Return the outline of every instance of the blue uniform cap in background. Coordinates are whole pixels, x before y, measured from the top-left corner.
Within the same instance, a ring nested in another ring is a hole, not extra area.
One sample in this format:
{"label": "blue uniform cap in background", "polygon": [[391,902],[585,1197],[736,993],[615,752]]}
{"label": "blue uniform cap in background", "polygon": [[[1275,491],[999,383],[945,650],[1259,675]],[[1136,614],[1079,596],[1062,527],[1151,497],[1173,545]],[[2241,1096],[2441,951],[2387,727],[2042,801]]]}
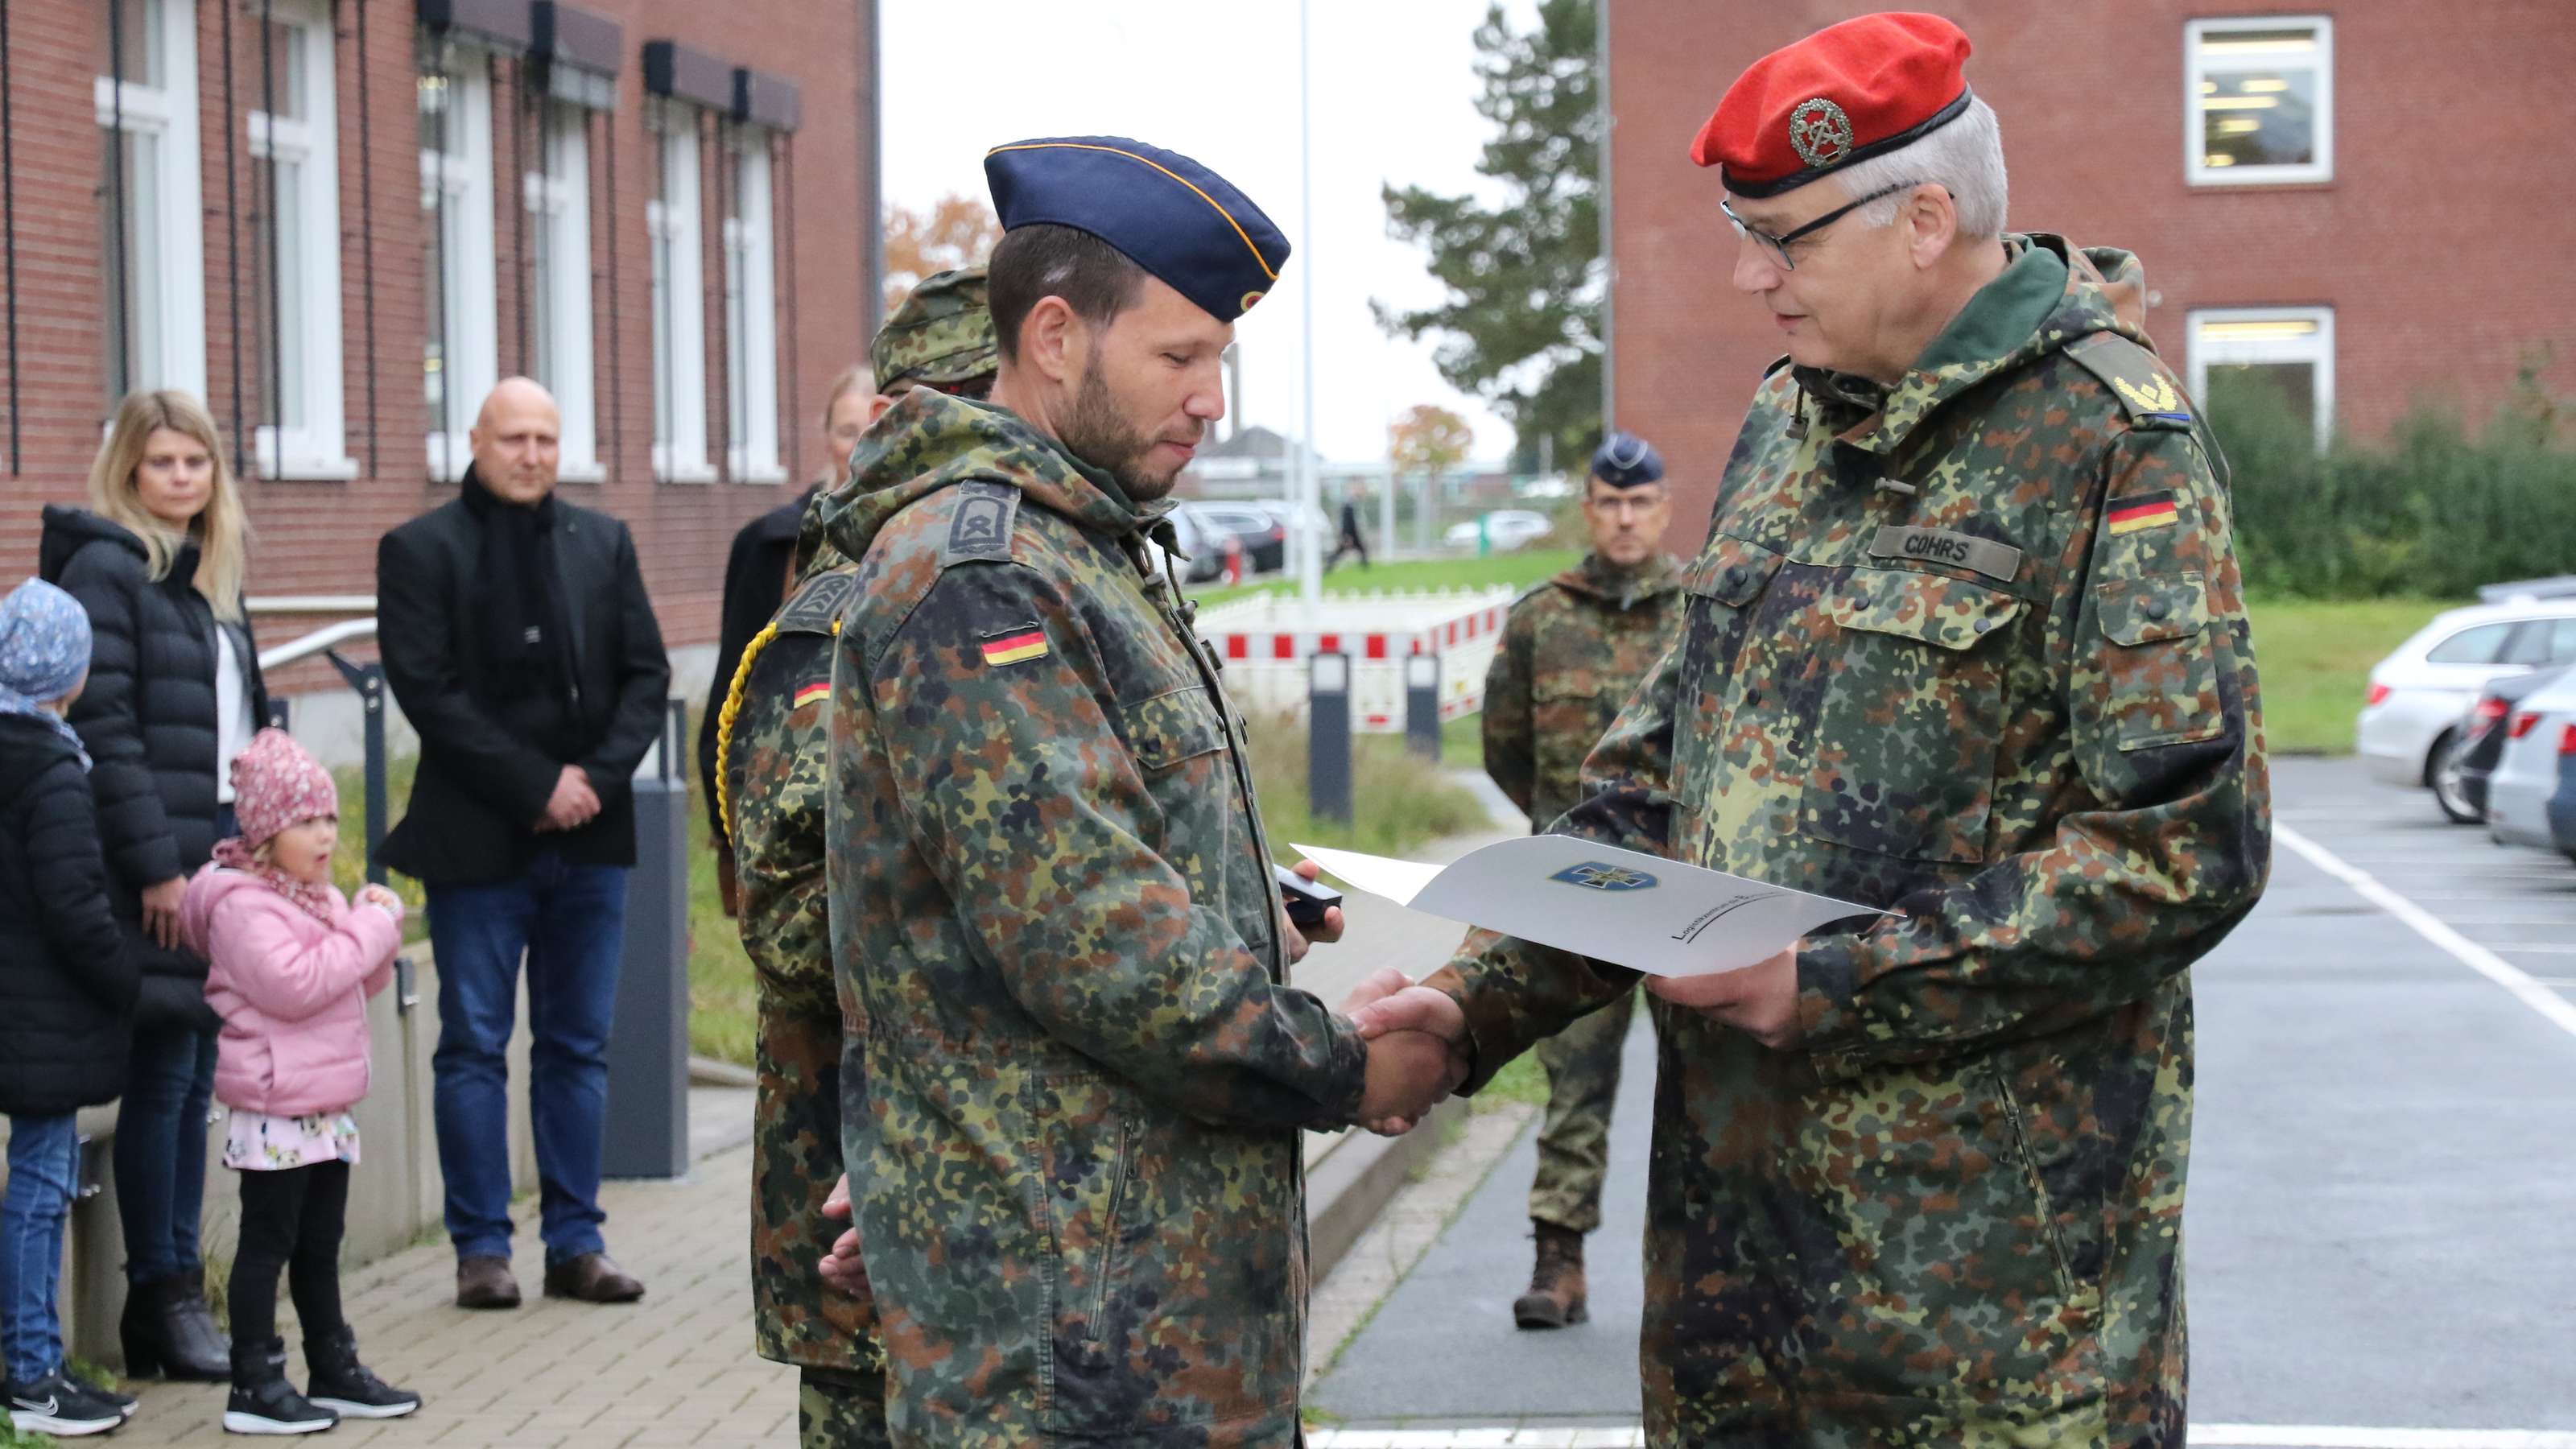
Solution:
{"label": "blue uniform cap in background", "polygon": [[1186,157],[1123,137],[1088,136],[1024,140],[995,147],[986,157],[985,168],[994,208],[1005,231],[1039,223],[1069,226],[1095,235],[1221,321],[1235,321],[1275,284],[1291,251],[1283,234],[1248,198],[1221,177]]}
{"label": "blue uniform cap in background", "polygon": [[1660,481],[1664,475],[1663,461],[1655,449],[1643,439],[1621,430],[1610,435],[1596,451],[1591,464],[1591,474],[1615,488],[1626,489]]}

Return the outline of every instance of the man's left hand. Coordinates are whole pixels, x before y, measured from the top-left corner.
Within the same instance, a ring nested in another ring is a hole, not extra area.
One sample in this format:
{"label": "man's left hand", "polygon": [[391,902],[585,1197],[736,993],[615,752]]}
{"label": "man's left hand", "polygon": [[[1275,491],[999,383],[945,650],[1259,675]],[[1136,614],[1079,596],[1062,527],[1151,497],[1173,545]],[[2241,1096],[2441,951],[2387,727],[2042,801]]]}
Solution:
{"label": "man's left hand", "polygon": [[846,1172],[833,1187],[821,1212],[826,1219],[853,1222],[852,1226],[840,1234],[817,1265],[818,1274],[828,1286],[845,1295],[856,1297],[868,1294],[868,1281],[860,1254],[859,1239],[849,1195],[849,1181]]}
{"label": "man's left hand", "polygon": [[[1342,937],[1345,923],[1341,907],[1327,907],[1323,924],[1308,934],[1288,920],[1283,912],[1281,923],[1291,964],[1301,961],[1313,944],[1329,944],[1338,942]],[[1292,868],[1302,879],[1312,882],[1319,878],[1320,870],[1316,863],[1310,860],[1300,862]]]}
{"label": "man's left hand", "polygon": [[1738,1030],[1776,1051],[1795,1046],[1801,1035],[1796,944],[1789,949],[1756,965],[1736,971],[1690,977],[1648,977],[1647,989],[1663,999],[1697,1011],[1715,1021]]}

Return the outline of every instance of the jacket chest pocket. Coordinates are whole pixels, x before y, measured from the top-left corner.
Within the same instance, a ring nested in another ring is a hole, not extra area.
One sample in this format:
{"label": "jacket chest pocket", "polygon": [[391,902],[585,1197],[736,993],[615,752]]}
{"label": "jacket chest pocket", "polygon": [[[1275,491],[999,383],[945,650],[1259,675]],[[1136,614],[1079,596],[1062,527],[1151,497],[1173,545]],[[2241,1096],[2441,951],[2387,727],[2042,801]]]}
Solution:
{"label": "jacket chest pocket", "polygon": [[1679,646],[1683,653],[1675,700],[1672,793],[1676,799],[1688,803],[1701,797],[1697,782],[1714,765],[1732,709],[1734,678],[1757,604],[1779,569],[1782,555],[1749,541],[1720,535],[1684,570],[1681,580],[1686,609]]}
{"label": "jacket chest pocket", "polygon": [[1983,862],[2003,716],[2007,647],[1997,639],[2025,609],[2023,600],[1997,589],[1928,573],[1856,567],[1822,604],[1841,637],[1818,707],[1800,828],[1811,837],[1886,856],[1952,863]]}
{"label": "jacket chest pocket", "polygon": [[1161,838],[1151,842],[1183,875],[1200,904],[1224,909],[1229,845],[1236,833],[1230,736],[1218,703],[1202,684],[1171,689],[1122,705],[1130,750],[1162,822]]}

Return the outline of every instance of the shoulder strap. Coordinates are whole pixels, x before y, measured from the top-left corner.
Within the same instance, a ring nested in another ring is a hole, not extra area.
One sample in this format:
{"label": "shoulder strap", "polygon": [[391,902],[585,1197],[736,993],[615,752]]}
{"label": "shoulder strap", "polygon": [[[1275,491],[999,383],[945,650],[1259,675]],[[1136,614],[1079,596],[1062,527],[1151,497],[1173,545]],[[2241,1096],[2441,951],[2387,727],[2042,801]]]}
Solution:
{"label": "shoulder strap", "polygon": [[2064,348],[2066,356],[2103,381],[2120,404],[2132,427],[2188,431],[2194,422],[2191,405],[2170,370],[2151,350],[2116,332],[2097,331]]}
{"label": "shoulder strap", "polygon": [[942,569],[965,560],[1008,561],[1021,493],[1016,487],[985,479],[972,479],[956,486],[949,529],[940,560]]}
{"label": "shoulder strap", "polygon": [[831,569],[809,577],[784,603],[773,621],[775,632],[831,635],[836,632],[843,607],[857,590],[856,566],[852,565]]}

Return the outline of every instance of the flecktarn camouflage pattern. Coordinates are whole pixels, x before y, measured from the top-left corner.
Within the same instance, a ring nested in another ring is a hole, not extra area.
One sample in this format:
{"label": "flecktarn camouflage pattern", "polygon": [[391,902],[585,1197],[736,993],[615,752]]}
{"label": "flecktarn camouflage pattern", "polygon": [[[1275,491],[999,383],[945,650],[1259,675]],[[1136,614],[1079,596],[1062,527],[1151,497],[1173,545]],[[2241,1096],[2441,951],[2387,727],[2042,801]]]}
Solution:
{"label": "flecktarn camouflage pattern", "polygon": [[[1681,595],[1672,561],[1658,551],[1635,568],[1621,569],[1594,554],[1515,601],[1486,681],[1481,727],[1486,771],[1541,832],[1577,803],[1581,763],[1673,640],[1682,617]],[[1598,1228],[1611,1116],[1634,999],[1634,992],[1545,1040],[1537,1049],[1550,1083],[1529,1207],[1531,1218],[1584,1234]]]}
{"label": "flecktarn camouflage pattern", "polygon": [[1058,1441],[1196,1446],[1285,1445],[1296,1441],[1307,1288],[1299,1128],[1350,1122],[1363,1092],[1366,1050],[1348,1023],[1286,981],[1279,903],[1235,715],[1166,583],[1143,576],[1144,536],[1161,518],[1004,410],[915,389],[863,441],[849,482],[825,501],[827,536],[860,567],[834,648],[829,840],[834,959],[867,1024],[868,1111],[850,1143],[863,1245],[887,1344],[893,1437],[907,1445],[1017,1446]]}
{"label": "flecktarn camouflage pattern", "polygon": [[998,367],[998,349],[989,307],[985,268],[975,266],[938,273],[920,282],[875,336],[870,353],[877,391],[884,394],[906,380],[947,388],[991,375]]}
{"label": "flecktarn camouflage pattern", "polygon": [[[1686,571],[1687,628],[1592,757],[1571,832],[1904,913],[1806,942],[1798,964],[1803,1041],[1777,1052],[1687,1010],[1665,1013],[1650,1191],[1643,1366],[1649,1440],[1658,1445],[2115,1445],[2181,1449],[2185,1358],[2180,1235],[2191,1108],[2191,967],[2251,909],[2268,875],[2269,817],[2255,672],[2217,449],[2130,317],[2142,283],[2132,258],[2015,237],[2013,262],[1894,389],[1805,369],[1775,372],[1760,389],[1721,483],[1708,544]],[[1585,1005],[1630,989],[1631,974],[1478,932],[1439,976],[1466,1008],[1482,1078]],[[1991,352],[1943,345],[1996,337]]]}
{"label": "flecktarn camouflage pattern", "polygon": [[[720,743],[741,895],[740,931],[757,977],[752,1257],[756,1346],[762,1357],[815,1370],[873,1371],[883,1363],[870,1302],[825,1286],[814,1267],[841,1229],[820,1211],[842,1168],[844,1102],[865,1100],[864,1059],[844,1053],[845,1023],[832,971],[824,868],[831,629],[852,585],[848,561],[826,554],[800,584],[741,661]],[[856,1411],[845,1407],[832,1416],[844,1422]]]}

